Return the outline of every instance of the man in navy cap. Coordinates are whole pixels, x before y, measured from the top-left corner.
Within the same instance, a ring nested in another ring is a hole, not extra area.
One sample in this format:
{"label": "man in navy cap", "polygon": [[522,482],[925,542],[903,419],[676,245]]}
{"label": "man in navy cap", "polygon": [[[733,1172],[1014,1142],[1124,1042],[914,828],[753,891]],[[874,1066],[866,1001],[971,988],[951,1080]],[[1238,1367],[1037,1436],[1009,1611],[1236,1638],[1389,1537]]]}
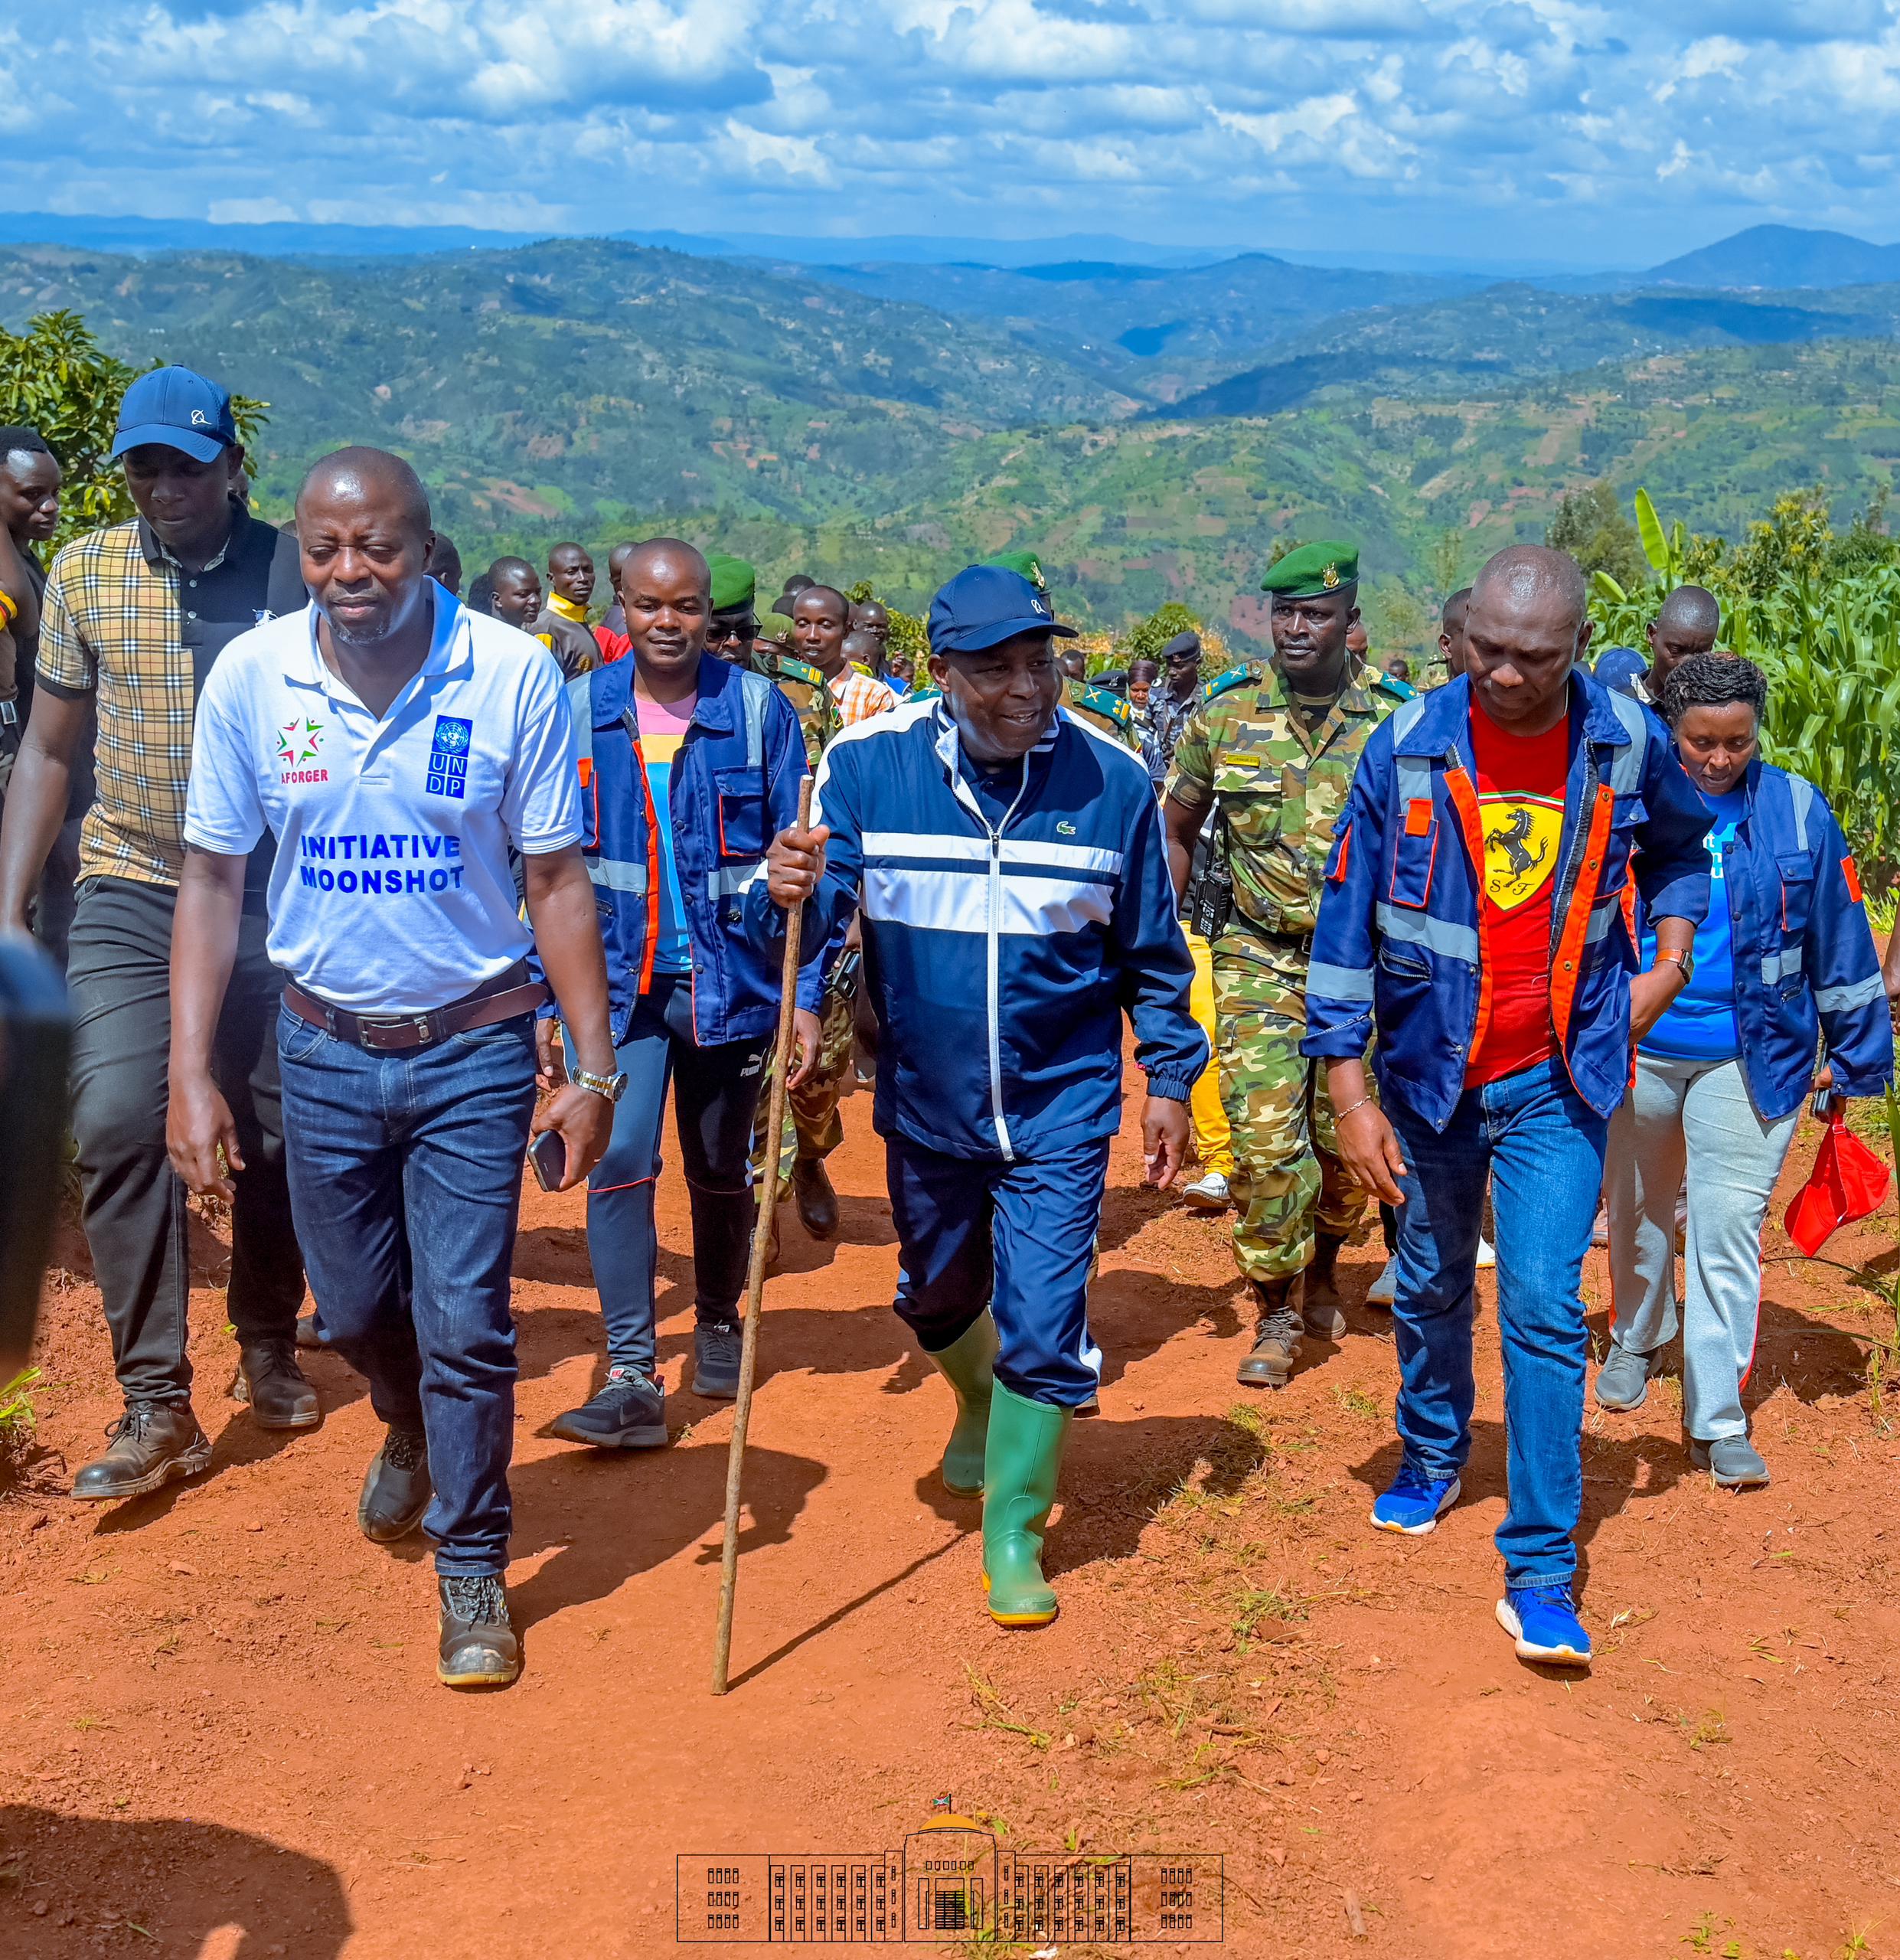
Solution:
{"label": "man in navy cap", "polygon": [[[97,712],[97,796],[80,833],[80,894],[70,934],[69,969],[75,1027],[71,1071],[83,1214],[126,1406],[105,1454],[78,1472],[73,1494],[100,1501],[132,1497],[206,1468],[212,1450],[192,1411],[186,1308],[190,1282],[184,1188],[168,1164],[165,1134],[171,921],[184,858],[183,822],[197,695],[225,645],[263,619],[305,605],[296,539],[251,516],[240,495],[245,463],[227,390],[189,369],[168,366],[142,376],[126,392],[113,446],[138,516],[82,537],[60,551],[49,570],[41,615],[34,705],[0,825],[0,929],[21,931],[67,809],[69,787],[91,712]],[[295,1325],[305,1279],[285,1178],[276,1034],[282,978],[265,953],[265,898],[273,847],[267,835],[248,867],[237,954],[215,1037],[215,1068],[236,1122],[244,1168],[235,1181],[227,1310],[240,1348],[232,1391],[263,1427],[299,1429],[320,1420],[318,1399],[295,1361]],[[280,736],[282,766],[297,768],[309,738],[295,730]]]}
{"label": "man in navy cap", "polygon": [[1053,639],[1063,635],[1043,592],[1014,569],[981,565],[962,571],[937,594],[929,615],[930,673],[941,694],[862,721],[834,737],[819,769],[811,828],[782,830],[744,900],[746,931],[767,951],[782,943],[785,906],[805,905],[805,944],[818,945],[860,906],[866,969],[882,1029],[873,1120],[883,1138],[901,1262],[896,1308],[952,1387],[958,1410],[941,1473],[952,1494],[983,1497],[984,1579],[991,1617],[1006,1627],[1043,1625],[1057,1611],[1040,1558],[1069,1419],[1095,1394],[1101,1356],[1088,1335],[1085,1295],[1122,1090],[1121,1014],[1131,1019],[1149,1088],[1142,1128],[1150,1181],[1171,1185],[1185,1157],[1189,1089],[1207,1060],[1207,1043],[1187,1010],[1191,963],[1176,915],[1158,811],[1140,760],[1063,710]]}

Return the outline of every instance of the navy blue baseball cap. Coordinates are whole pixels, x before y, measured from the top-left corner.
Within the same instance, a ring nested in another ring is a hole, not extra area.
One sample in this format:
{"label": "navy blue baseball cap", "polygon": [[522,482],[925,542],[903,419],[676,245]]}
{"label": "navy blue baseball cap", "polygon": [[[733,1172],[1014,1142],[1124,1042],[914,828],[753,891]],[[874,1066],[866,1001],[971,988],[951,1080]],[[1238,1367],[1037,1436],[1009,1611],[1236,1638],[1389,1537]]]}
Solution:
{"label": "navy blue baseball cap", "polygon": [[139,377],[128,388],[122,402],[111,455],[115,459],[135,447],[153,443],[176,449],[202,462],[209,462],[238,441],[229,391],[215,382],[182,366],[162,367]]}
{"label": "navy blue baseball cap", "polygon": [[1039,632],[1066,638],[1076,637],[1076,629],[1056,622],[1046,593],[1019,572],[996,565],[974,565],[959,573],[939,590],[932,601],[929,616],[929,639],[932,654],[969,653],[986,650],[1023,633]]}

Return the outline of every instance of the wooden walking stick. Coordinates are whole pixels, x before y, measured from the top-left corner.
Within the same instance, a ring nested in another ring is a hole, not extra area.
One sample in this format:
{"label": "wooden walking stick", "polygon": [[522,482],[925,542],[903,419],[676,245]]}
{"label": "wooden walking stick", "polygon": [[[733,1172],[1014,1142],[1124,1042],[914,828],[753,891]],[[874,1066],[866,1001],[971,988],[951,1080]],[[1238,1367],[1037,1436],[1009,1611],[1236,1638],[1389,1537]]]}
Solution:
{"label": "wooden walking stick", "polygon": [[[764,1169],[750,1252],[739,1380],[726,1473],[720,1590],[712,1686],[715,1696],[726,1694],[738,1560],[738,1540],[742,1479],[771,1227],[778,1196],[780,1140],[786,1105],[800,956],[803,908],[802,905],[787,913],[781,1002],[769,1096]],[[814,779],[808,774],[799,787],[798,828],[809,829]]]}

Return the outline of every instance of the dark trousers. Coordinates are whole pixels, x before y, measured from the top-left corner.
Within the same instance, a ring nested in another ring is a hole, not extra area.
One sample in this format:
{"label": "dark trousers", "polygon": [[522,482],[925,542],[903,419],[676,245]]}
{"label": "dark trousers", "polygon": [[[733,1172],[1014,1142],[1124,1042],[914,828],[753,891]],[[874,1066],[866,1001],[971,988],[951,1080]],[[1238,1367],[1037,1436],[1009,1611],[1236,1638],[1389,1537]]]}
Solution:
{"label": "dark trousers", "polygon": [[406,1051],[371,1054],[281,1010],[276,1021],[286,1106],[290,1114],[289,1179],[307,1249],[322,1338],[367,1378],[373,1408],[385,1423],[424,1430],[435,1493],[423,1527],[437,1541],[436,1570],[445,1577],[503,1572],[512,1521],[508,1474],[513,1445],[516,1355],[509,1287],[523,1165],[535,1099],[534,1021],[526,1015]]}
{"label": "dark trousers", "polygon": [[1017,1395],[1055,1405],[1080,1407],[1098,1392],[1102,1357],[1087,1328],[1087,1291],[1105,1193],[1110,1142],[1106,1137],[1072,1145],[1030,1161],[967,1159],[937,1152],[898,1136],[886,1137],[888,1183],[901,1256],[896,1309],[929,1354],[950,1347],[988,1307],[997,1330],[994,1377]]}
{"label": "dark trousers", "polygon": [[662,1122],[670,1080],[691,1217],[697,1318],[703,1325],[733,1321],[745,1284],[756,1204],[747,1161],[770,1043],[766,1037],[700,1047],[694,1039],[691,988],[687,976],[655,973],[648,993],[638,1001],[615,1057],[629,1081],[615,1115],[609,1147],[589,1177],[587,1214],[589,1252],[608,1332],[609,1361],[653,1375],[656,1362],[655,1278],[658,1248],[654,1210]]}
{"label": "dark trousers", "polygon": [[[192,1376],[187,1352],[189,1273],[185,1188],[171,1169],[165,1144],[170,1034],[169,962],[175,892],[166,888],[100,877],[82,887],[71,931],[68,975],[73,1018],[73,1119],[83,1191],[83,1219],[113,1343],[116,1377],[127,1400],[178,1400],[188,1396]],[[287,1191],[275,1030],[282,978],[265,954],[266,920],[246,912],[214,1046],[214,1074],[231,1109],[246,1168],[236,1176],[227,1312],[240,1344],[293,1338],[305,1276]]]}

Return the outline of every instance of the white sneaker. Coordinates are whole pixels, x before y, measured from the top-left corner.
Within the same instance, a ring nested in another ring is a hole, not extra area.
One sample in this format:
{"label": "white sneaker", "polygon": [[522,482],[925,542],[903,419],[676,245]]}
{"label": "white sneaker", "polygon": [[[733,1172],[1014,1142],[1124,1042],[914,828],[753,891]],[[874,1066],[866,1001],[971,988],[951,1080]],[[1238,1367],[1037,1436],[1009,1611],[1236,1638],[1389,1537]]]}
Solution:
{"label": "white sneaker", "polygon": [[1382,1270],[1367,1289],[1366,1302],[1368,1305],[1391,1306],[1396,1300],[1396,1256],[1389,1256]]}
{"label": "white sneaker", "polygon": [[1211,1213],[1226,1210],[1230,1202],[1228,1181],[1224,1174],[1211,1171],[1199,1180],[1183,1187],[1183,1197],[1189,1207]]}
{"label": "white sneaker", "polygon": [[1480,1233],[1475,1263],[1477,1269],[1489,1269],[1495,1268],[1497,1262],[1495,1247]]}

